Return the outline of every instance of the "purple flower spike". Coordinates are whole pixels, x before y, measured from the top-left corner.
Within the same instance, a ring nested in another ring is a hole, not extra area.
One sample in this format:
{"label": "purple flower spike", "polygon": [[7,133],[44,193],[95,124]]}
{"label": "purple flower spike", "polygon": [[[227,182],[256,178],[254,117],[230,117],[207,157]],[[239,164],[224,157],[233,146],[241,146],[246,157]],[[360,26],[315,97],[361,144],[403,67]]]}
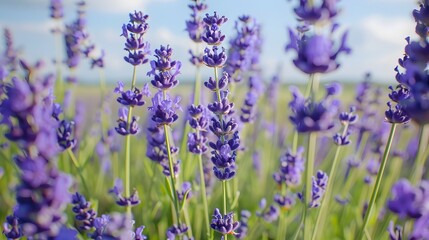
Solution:
{"label": "purple flower spike", "polygon": [[[416,188],[411,185],[406,179],[400,179],[392,188],[392,193],[393,199],[387,201],[387,207],[393,212],[397,214],[401,218],[407,217],[414,218],[419,218],[422,216],[424,208],[425,197],[428,193],[428,189],[422,188]],[[427,182],[422,182],[422,184],[427,184]]]}
{"label": "purple flower spike", "polygon": [[223,90],[227,85],[229,80],[229,76],[228,73],[224,72],[221,78],[219,80],[217,85],[216,86],[216,81],[211,77],[203,84],[210,90],[214,92],[218,90]]}
{"label": "purple flower spike", "polygon": [[218,52],[218,48],[217,46],[213,46],[211,50],[209,48],[205,48],[204,52],[203,61],[206,66],[210,67],[214,67],[221,68],[225,63],[227,59],[227,56],[223,47],[221,52]]}
{"label": "purple flower spike", "polygon": [[396,105],[394,110],[393,108],[392,110],[392,106],[390,102],[388,102],[387,105],[389,108],[389,109],[385,111],[385,120],[391,123],[401,124],[405,124],[409,122],[410,121],[410,117],[407,114],[403,109],[403,107],[399,104]]}
{"label": "purple flower spike", "polygon": [[205,23],[205,26],[203,34],[200,38],[209,45],[213,45],[216,46],[221,44],[225,38],[225,35],[222,35],[221,31],[220,31],[219,27],[228,20],[225,16],[219,17],[216,12],[213,13],[215,14],[211,16],[207,13],[205,18],[203,18],[203,22]]}
{"label": "purple flower spike", "polygon": [[398,84],[394,90],[392,86],[388,86],[391,91],[390,95],[389,93],[388,95],[391,100],[397,103],[399,103],[407,100],[410,96],[410,92],[407,88],[400,84],[399,85]]}
{"label": "purple flower spike", "polygon": [[205,22],[201,19],[200,14],[207,9],[207,5],[203,3],[198,3],[197,1],[193,1],[196,2],[187,6],[192,10],[191,16],[191,20],[186,21],[186,29],[191,40],[197,43],[202,42],[201,37],[204,30],[205,24]]}
{"label": "purple flower spike", "polygon": [[167,239],[168,240],[175,240],[176,238],[176,236],[180,236],[187,232],[188,231],[188,227],[184,224],[179,225],[181,226],[175,225],[174,225],[168,228],[166,233]]}
{"label": "purple flower spike", "polygon": [[176,114],[177,110],[181,110],[181,108],[179,104],[180,100],[179,96],[176,99],[172,100],[168,94],[165,94],[166,99],[163,99],[163,92],[159,91],[161,92],[156,93],[154,97],[152,99],[152,104],[153,104],[150,108],[153,114],[151,119],[154,122],[159,126],[164,125],[169,125],[176,121],[178,119],[178,115]]}
{"label": "purple flower spike", "polygon": [[149,76],[153,75],[155,79],[151,80],[152,85],[160,90],[166,90],[170,89],[174,87],[179,83],[176,77],[180,74],[181,62],[177,61],[172,61],[171,58],[173,51],[168,45],[166,47],[162,46],[158,49],[155,50],[155,56],[158,60],[151,60],[151,67],[153,69],[146,74]]}
{"label": "purple flower spike", "polygon": [[3,228],[3,234],[9,239],[20,239],[22,236],[22,231],[20,225],[19,227],[19,222],[18,218],[12,215],[6,217],[6,223],[4,223]]}
{"label": "purple flower spike", "polygon": [[234,236],[238,239],[244,239],[247,237],[248,229],[248,221],[251,215],[251,213],[250,212],[246,210],[242,210],[240,214],[240,221],[239,226],[235,231],[235,232]]}
{"label": "purple flower spike", "polygon": [[311,22],[320,22],[334,18],[338,13],[339,12],[336,5],[338,1],[334,0],[322,0],[320,6],[315,6],[314,4],[310,4],[308,0],[300,0],[300,5],[294,9],[295,14],[297,15],[300,21]]}
{"label": "purple flower spike", "polygon": [[233,220],[233,213],[231,212],[225,215],[221,214],[218,208],[215,208],[213,215],[213,217],[210,225],[212,229],[224,235],[229,234],[235,234],[234,230],[236,230],[239,226],[239,222]]}
{"label": "purple flower spike", "polygon": [[306,132],[325,131],[330,129],[334,126],[333,121],[333,115],[335,115],[338,108],[338,101],[331,101],[328,94],[325,99],[323,99],[319,102],[314,101],[312,98],[305,99],[296,87],[291,87],[291,91],[293,95],[293,100],[289,104],[292,111],[292,115],[289,118],[295,126],[297,131],[302,133]]}
{"label": "purple flower spike", "polygon": [[305,35],[300,38],[297,36],[293,30],[289,29],[290,43],[286,47],[287,51],[291,49],[295,50],[298,56],[293,61],[296,67],[306,74],[323,73],[328,73],[337,69],[341,65],[336,60],[338,55],[343,52],[347,54],[352,50],[346,46],[347,33],[344,33],[342,37],[340,46],[334,51],[334,41],[322,35],[318,35],[316,34],[308,37]]}
{"label": "purple flower spike", "polygon": [[323,196],[325,192],[328,181],[328,177],[326,173],[320,170],[316,173],[316,177],[312,176],[312,199],[309,205],[310,208],[314,208],[319,207]]}
{"label": "purple flower spike", "polygon": [[74,121],[62,120],[60,123],[60,125],[57,132],[58,144],[65,150],[69,148],[73,148],[76,144],[77,143],[76,139],[73,139],[72,137],[74,126],[75,125]]}
{"label": "purple flower spike", "polygon": [[64,14],[63,7],[63,1],[61,0],[51,0],[50,6],[51,14],[50,13],[51,18],[56,19],[60,19],[62,18]]}
{"label": "purple flower spike", "polygon": [[113,188],[109,190],[109,193],[112,193],[116,198],[117,199],[116,202],[119,206],[134,206],[140,204],[140,199],[139,199],[137,190],[134,189],[130,197],[125,197],[122,195],[123,187],[122,182],[120,179],[116,179],[115,184]]}
{"label": "purple flower spike", "polygon": [[280,171],[273,174],[274,180],[279,184],[285,182],[287,186],[292,187],[297,186],[301,184],[301,175],[304,170],[304,159],[302,156],[304,149],[303,147],[299,147],[295,155],[289,150],[283,155],[281,156],[280,161]]}
{"label": "purple flower spike", "polygon": [[94,219],[96,218],[97,213],[91,208],[91,204],[90,203],[86,201],[85,197],[77,192],[72,196],[72,203],[74,206],[71,210],[76,214],[75,218],[78,222],[78,228],[82,230],[88,230],[92,228],[93,226]]}
{"label": "purple flower spike", "polygon": [[151,54],[150,53],[150,46],[148,42],[143,42],[143,36],[146,32],[148,28],[148,24],[146,22],[148,19],[148,15],[145,15],[141,12],[134,11],[136,12],[129,14],[130,19],[127,25],[124,24],[122,28],[122,33],[121,35],[126,39],[124,51],[125,49],[128,53],[128,56],[124,56],[124,60],[134,66],[135,66],[147,63],[148,61],[147,55]]}

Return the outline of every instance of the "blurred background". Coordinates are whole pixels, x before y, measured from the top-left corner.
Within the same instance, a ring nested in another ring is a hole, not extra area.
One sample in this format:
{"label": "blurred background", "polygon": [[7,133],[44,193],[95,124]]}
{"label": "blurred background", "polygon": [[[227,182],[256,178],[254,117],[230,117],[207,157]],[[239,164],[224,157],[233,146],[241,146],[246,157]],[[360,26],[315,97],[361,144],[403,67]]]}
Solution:
{"label": "blurred background", "polygon": [[[360,81],[366,72],[372,72],[373,80],[381,83],[394,84],[394,68],[397,64],[397,59],[403,55],[403,50],[406,43],[405,37],[413,35],[414,29],[412,10],[418,7],[417,2],[412,0],[348,0],[339,2],[342,11],[338,18],[341,27],[340,31],[349,30],[349,45],[353,50],[351,55],[341,55],[340,60],[342,67],[333,73],[324,75],[322,80],[351,81]],[[174,58],[182,61],[183,67],[181,81],[192,81],[195,69],[188,61],[189,57],[188,50],[194,47],[185,30],[185,21],[189,19],[190,9],[186,6],[192,1],[178,0],[87,0],[87,25],[91,40],[97,47],[105,51],[105,71],[108,82],[127,81],[131,78],[132,67],[122,59],[125,54],[123,49],[124,39],[120,36],[122,24],[129,21],[128,13],[138,9],[149,15],[150,28],[145,39],[151,43],[151,50],[168,43],[175,51]],[[207,0],[209,14],[216,11],[230,19],[223,27],[223,31],[227,38],[232,37],[235,19],[244,14],[251,15],[261,23],[264,42],[262,58],[262,67],[267,78],[271,76],[280,68],[283,82],[293,83],[306,81],[307,77],[296,70],[291,60],[294,56],[294,52],[285,52],[284,47],[289,41],[287,28],[294,28],[297,23],[292,10],[297,5],[297,1],[275,0],[264,1],[256,0]],[[55,58],[54,37],[50,30],[54,27],[54,22],[49,16],[49,0],[0,0],[0,28],[9,28],[13,35],[15,47],[19,49],[23,57],[31,62],[41,59],[45,61],[48,70],[54,72],[53,58]],[[90,71],[89,64],[81,64],[78,70],[79,81],[90,83],[97,83],[98,75],[97,71]],[[64,0],[64,22],[69,23],[76,18],[76,1]],[[148,63],[139,69],[140,79],[144,77],[149,68]],[[4,51],[4,40],[0,38],[0,50]],[[207,72],[202,76],[207,76],[212,72]]]}

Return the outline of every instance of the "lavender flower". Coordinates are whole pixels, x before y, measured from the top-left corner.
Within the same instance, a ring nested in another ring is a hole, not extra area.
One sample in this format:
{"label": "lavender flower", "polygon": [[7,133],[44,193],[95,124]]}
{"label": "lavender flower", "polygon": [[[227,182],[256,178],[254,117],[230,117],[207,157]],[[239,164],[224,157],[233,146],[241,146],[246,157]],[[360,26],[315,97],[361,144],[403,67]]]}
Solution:
{"label": "lavender flower", "polygon": [[94,218],[95,220],[97,214],[91,207],[91,206],[90,202],[86,201],[86,200],[84,196],[77,192],[72,196],[72,202],[73,206],[72,211],[76,214],[75,218],[78,224],[78,228],[81,230],[88,230],[92,228],[93,226]]}
{"label": "lavender flower", "polygon": [[149,109],[153,114],[151,119],[159,126],[165,125],[169,125],[173,123],[178,119],[177,110],[182,110],[179,104],[180,100],[180,97],[176,97],[173,101],[167,93],[164,98],[164,94],[160,91],[153,96],[152,100],[152,105]]}
{"label": "lavender flower", "polygon": [[147,84],[146,83],[141,92],[136,86],[133,90],[129,90],[125,91],[123,90],[123,86],[124,86],[122,82],[118,82],[118,85],[113,92],[118,93],[122,95],[117,98],[117,101],[121,104],[125,106],[130,106],[134,107],[137,106],[141,106],[145,104],[144,100],[142,100],[143,96],[147,96],[146,97],[150,96],[150,92],[149,92]]}
{"label": "lavender flower", "polygon": [[[325,36],[316,34],[309,36],[304,35],[300,38],[293,30],[289,29],[290,43],[286,47],[286,51],[291,50],[295,50],[297,55],[293,62],[298,69],[307,74],[322,73],[328,73],[337,69],[340,65],[337,61],[338,54],[344,53],[349,54],[352,50],[346,45],[347,37],[347,33],[344,33],[341,39],[340,47],[334,48],[334,41]],[[332,31],[334,31],[334,27]]]}
{"label": "lavender flower", "polygon": [[230,46],[228,54],[228,60],[225,69],[225,73],[226,71],[234,82],[239,82],[243,79],[243,75],[253,67],[259,61],[260,47],[262,43],[260,35],[260,26],[255,19],[249,16],[246,15],[239,17],[235,24],[236,36],[230,40]]}
{"label": "lavender flower", "polygon": [[103,215],[99,217],[94,220],[94,226],[95,230],[90,236],[91,239],[106,239],[129,240],[139,240],[146,239],[146,236],[142,235],[142,233],[144,226],[137,228],[135,232],[132,230],[134,221],[130,219],[125,214],[114,213],[110,215]]}
{"label": "lavender flower", "polygon": [[325,131],[331,129],[334,125],[332,121],[333,120],[333,116],[336,112],[339,104],[337,101],[331,99],[330,95],[327,94],[325,98],[318,102],[311,98],[305,99],[300,92],[297,87],[291,87],[290,90],[293,95],[293,100],[288,104],[292,111],[292,114],[289,118],[294,125],[297,131],[302,133],[306,132]]}
{"label": "lavender flower", "polygon": [[4,63],[6,67],[7,65],[9,71],[13,71],[17,70],[18,66],[18,51],[14,48],[14,44],[13,40],[12,33],[9,28],[4,28],[5,49],[4,56]]}
{"label": "lavender flower", "polygon": [[137,122],[140,118],[138,117],[133,116],[130,123],[128,125],[128,114],[129,110],[125,107],[121,107],[118,111],[119,119],[117,120],[118,126],[114,128],[119,134],[125,136],[129,134],[133,134],[131,135],[137,134],[140,130],[139,126],[138,126]]}
{"label": "lavender flower", "polygon": [[[323,196],[325,192],[328,180],[328,178],[327,174],[320,170],[316,173],[316,177],[312,176],[312,191],[311,196],[312,198],[309,204],[310,209],[311,208],[315,208],[319,207]],[[298,196],[303,201],[303,197],[301,193],[299,193]]]}
{"label": "lavender flower", "polygon": [[190,182],[185,182],[182,184],[182,188],[180,192],[178,191],[177,190],[177,194],[179,201],[182,201],[186,199],[186,200],[192,197],[192,186]]}
{"label": "lavender flower", "polygon": [[62,0],[51,0],[50,6],[51,14],[50,13],[51,18],[55,19],[59,19],[63,18],[64,15],[63,4]]}
{"label": "lavender flower", "polygon": [[207,114],[207,109],[202,105],[192,105],[188,107],[189,116],[189,125],[196,131],[188,134],[188,142],[187,146],[189,151],[195,154],[200,154],[205,153],[208,149],[205,143],[208,141],[207,134],[207,128],[209,124],[209,120]]}
{"label": "lavender flower", "polygon": [[129,197],[125,197],[122,195],[123,189],[123,185],[121,180],[120,179],[116,179],[115,182],[115,184],[113,188],[109,190],[109,193],[112,193],[116,198],[116,203],[120,206],[134,206],[140,204],[140,199],[139,199],[137,190],[134,189],[134,190]]}
{"label": "lavender flower", "polygon": [[72,138],[73,130],[73,126],[75,125],[74,121],[62,120],[58,129],[57,134],[58,143],[64,150],[69,148],[73,148],[76,144],[77,143],[76,139]]}
{"label": "lavender flower", "polygon": [[273,174],[274,180],[279,184],[285,183],[288,187],[293,187],[301,185],[301,175],[304,170],[304,159],[302,156],[304,149],[303,147],[299,147],[295,155],[289,150],[283,155],[281,156],[280,161],[280,171]]}
{"label": "lavender flower", "polygon": [[202,36],[201,37],[202,40],[209,45],[213,45],[215,46],[220,45],[225,38],[225,35],[222,35],[222,34],[219,27],[229,19],[224,16],[219,17],[215,11],[213,15],[206,14],[206,17],[202,19],[206,25]]}
{"label": "lavender flower", "polygon": [[213,215],[213,217],[210,225],[212,229],[224,235],[229,234],[235,234],[235,230],[239,227],[239,222],[233,220],[233,213],[231,212],[225,215],[221,214],[218,208],[215,208]]}
{"label": "lavender flower", "polygon": [[122,35],[126,41],[124,49],[128,52],[128,56],[124,56],[124,60],[134,66],[144,64],[148,62],[147,56],[150,52],[150,46],[148,42],[143,42],[143,36],[146,32],[148,28],[148,23],[146,22],[149,17],[145,15],[140,11],[136,11],[129,14],[130,19],[128,24],[123,24],[122,29]]}
{"label": "lavender flower", "polygon": [[297,196],[290,194],[285,196],[279,195],[281,194],[276,194],[274,197],[274,202],[276,202],[281,208],[281,209],[285,210],[289,210],[294,204],[295,206],[295,197]]}
{"label": "lavender flower", "polygon": [[22,236],[22,231],[20,225],[19,227],[19,222],[18,218],[13,215],[11,215],[6,217],[6,221],[3,226],[3,234],[9,239],[20,239]]}
{"label": "lavender flower", "polygon": [[412,240],[424,239],[428,239],[429,237],[429,215],[427,214],[426,214],[422,216],[414,223],[414,227],[413,230],[409,239]]}
{"label": "lavender flower", "polygon": [[337,1],[335,0],[325,0],[321,1],[320,6],[316,6],[315,4],[310,1],[306,0],[300,0],[300,3],[298,7],[294,8],[294,12],[298,17],[300,21],[312,22],[312,23],[316,22],[320,22],[334,18],[338,14],[339,10],[338,10],[336,5]]}
{"label": "lavender flower", "polygon": [[265,198],[263,198],[259,203],[259,209],[261,209],[261,211],[256,212],[256,215],[264,219],[265,221],[270,222],[277,220],[280,212],[277,206],[273,205],[270,205],[268,208],[266,207],[267,203]]}
{"label": "lavender flower", "polygon": [[392,192],[393,198],[387,202],[387,205],[390,210],[395,213],[401,218],[407,217],[414,218],[419,218],[428,211],[426,204],[428,191],[428,182],[422,181],[420,188],[416,188],[411,185],[406,179],[400,179],[392,188]]}
{"label": "lavender flower", "polygon": [[166,47],[162,46],[158,49],[155,50],[155,56],[157,60],[153,60],[150,62],[152,70],[147,73],[148,76],[154,76],[154,80],[151,80],[152,85],[162,91],[170,89],[174,87],[178,84],[178,80],[175,78],[180,74],[181,62],[179,61],[172,61],[171,58],[173,51],[168,44]]}
{"label": "lavender flower", "polygon": [[176,238],[176,236],[180,236],[187,232],[188,228],[185,224],[181,224],[180,226],[174,225],[168,228],[166,233],[167,239],[168,240],[175,240]]}
{"label": "lavender flower", "polygon": [[203,33],[205,25],[205,22],[201,20],[200,14],[207,9],[207,4],[203,3],[198,3],[198,0],[191,0],[195,3],[187,5],[192,11],[191,15],[191,20],[186,21],[186,30],[191,40],[197,43],[202,42],[201,37]]}
{"label": "lavender flower", "polygon": [[246,210],[242,210],[240,213],[240,219],[239,226],[235,231],[235,232],[234,236],[238,239],[244,239],[247,237],[248,231],[248,221],[251,216],[251,214],[250,212]]}

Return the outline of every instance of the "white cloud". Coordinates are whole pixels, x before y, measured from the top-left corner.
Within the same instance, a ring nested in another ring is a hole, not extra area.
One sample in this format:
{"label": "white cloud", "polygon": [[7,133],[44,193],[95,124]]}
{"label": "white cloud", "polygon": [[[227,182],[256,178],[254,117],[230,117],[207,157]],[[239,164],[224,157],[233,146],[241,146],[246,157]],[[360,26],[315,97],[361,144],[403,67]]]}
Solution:
{"label": "white cloud", "polygon": [[385,43],[389,43],[397,45],[403,45],[404,41],[403,39],[407,36],[411,36],[414,34],[414,30],[415,24],[411,18],[399,17],[390,17],[378,15],[374,15],[366,18],[362,21],[360,27],[366,30],[368,35],[369,34],[378,40]]}
{"label": "white cloud", "polygon": [[92,10],[96,10],[101,12],[118,13],[127,13],[131,12],[135,10],[141,11],[145,10],[148,5],[152,3],[166,3],[175,1],[177,0],[105,0],[101,1],[97,0],[93,1],[88,1],[88,5]]}

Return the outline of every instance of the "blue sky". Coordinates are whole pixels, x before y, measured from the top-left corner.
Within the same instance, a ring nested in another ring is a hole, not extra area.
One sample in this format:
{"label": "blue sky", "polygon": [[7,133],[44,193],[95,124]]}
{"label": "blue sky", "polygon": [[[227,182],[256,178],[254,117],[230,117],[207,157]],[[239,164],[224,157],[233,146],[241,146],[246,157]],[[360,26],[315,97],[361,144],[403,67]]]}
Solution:
{"label": "blue sky", "polygon": [[[342,26],[342,30],[349,29],[349,44],[352,48],[352,54],[340,56],[341,67],[335,72],[322,77],[326,80],[361,80],[365,72],[370,71],[376,80],[393,84],[395,73],[393,69],[397,64],[397,58],[402,57],[406,36],[414,36],[414,24],[411,13],[418,6],[416,1],[410,0],[343,0],[338,3],[342,11],[337,20]],[[123,40],[120,36],[122,24],[128,22],[128,13],[135,10],[141,10],[150,16],[149,22],[150,28],[145,39],[151,43],[151,49],[168,44],[175,50],[175,58],[183,62],[182,79],[190,79],[193,75],[193,68],[188,61],[188,49],[195,48],[184,30],[190,11],[187,6],[192,1],[182,0],[87,0],[88,10],[88,27],[92,41],[106,52],[106,75],[109,80],[118,81],[127,81],[131,76],[132,67],[124,61]],[[222,28],[227,37],[233,35],[234,22],[238,16],[245,14],[253,16],[261,23],[264,40],[262,62],[265,76],[269,77],[281,66],[282,79],[287,82],[306,81],[306,76],[297,71],[292,64],[293,52],[284,52],[284,46],[288,42],[287,27],[296,27],[296,21],[292,11],[299,1],[273,0],[207,0],[209,14],[216,11],[230,19]],[[46,61],[48,70],[53,69],[51,62],[55,55],[54,39],[49,30],[53,25],[48,12],[49,0],[0,0],[0,28],[7,27],[11,29],[15,40],[15,46],[20,48],[25,58],[33,62],[40,58]],[[83,79],[97,79],[98,73],[89,70],[88,64],[84,62],[79,67],[78,74]],[[71,22],[75,16],[75,1],[65,0],[65,22]],[[147,81],[145,74],[149,69],[149,65],[138,68],[139,76]],[[0,49],[4,49],[2,39]]]}

